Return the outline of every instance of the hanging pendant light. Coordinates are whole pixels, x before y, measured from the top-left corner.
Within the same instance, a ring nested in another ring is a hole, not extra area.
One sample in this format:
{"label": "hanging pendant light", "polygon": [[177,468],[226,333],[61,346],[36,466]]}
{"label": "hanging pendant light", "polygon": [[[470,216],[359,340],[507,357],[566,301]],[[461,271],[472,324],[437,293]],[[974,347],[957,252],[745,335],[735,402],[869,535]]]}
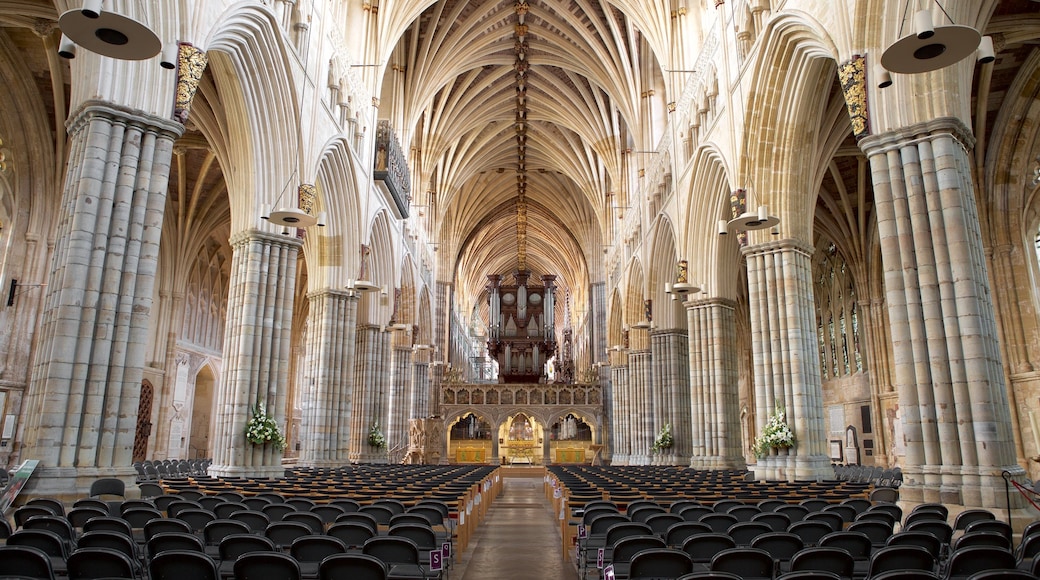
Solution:
{"label": "hanging pendant light", "polygon": [[[134,19],[115,12],[102,10],[102,0],[87,0],[80,9],[67,10],[58,18],[59,26],[66,37],[77,45],[101,55],[122,60],[145,60],[158,55],[162,47],[160,39],[149,27]],[[67,46],[60,54],[68,59],[75,55],[75,49],[69,50]]]}

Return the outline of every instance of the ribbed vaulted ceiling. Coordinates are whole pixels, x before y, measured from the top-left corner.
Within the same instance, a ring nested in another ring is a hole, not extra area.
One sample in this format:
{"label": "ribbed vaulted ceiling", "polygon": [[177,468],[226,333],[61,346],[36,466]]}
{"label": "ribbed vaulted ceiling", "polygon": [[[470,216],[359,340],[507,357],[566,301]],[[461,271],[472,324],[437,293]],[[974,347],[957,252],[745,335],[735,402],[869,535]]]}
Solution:
{"label": "ribbed vaulted ceiling", "polygon": [[[421,150],[421,166],[412,169],[423,181],[415,184],[417,203],[428,203],[427,192],[434,192],[436,201],[431,235],[438,243],[442,266],[454,275],[459,306],[480,305],[487,274],[510,274],[517,268],[518,130],[518,50],[524,51],[526,96],[526,141],[527,265],[534,275],[559,274],[558,285],[570,295],[572,312],[585,312],[589,281],[602,277],[593,260],[602,261],[602,241],[610,236],[608,196],[621,180],[620,147],[645,147],[632,127],[638,125],[640,94],[646,90],[636,69],[646,68],[647,45],[619,11],[605,2],[561,2],[550,0],[479,2],[449,0],[432,5],[413,23],[397,45],[385,79],[383,100],[392,99],[414,147]],[[526,46],[519,47],[521,12]]]}

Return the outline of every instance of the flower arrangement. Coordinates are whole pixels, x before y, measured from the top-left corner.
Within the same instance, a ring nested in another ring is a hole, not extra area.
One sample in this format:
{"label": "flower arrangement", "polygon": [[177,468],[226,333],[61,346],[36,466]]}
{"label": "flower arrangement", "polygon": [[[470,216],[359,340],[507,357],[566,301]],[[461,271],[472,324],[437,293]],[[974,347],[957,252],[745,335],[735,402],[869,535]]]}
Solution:
{"label": "flower arrangement", "polygon": [[256,406],[252,409],[252,416],[246,426],[246,440],[255,445],[262,445],[268,443],[272,443],[277,450],[283,450],[286,446],[286,440],[274,418],[268,415],[262,405],[258,402]]}
{"label": "flower arrangement", "polygon": [[794,433],[786,421],[786,413],[778,404],[773,413],[769,415],[766,425],[762,433],[755,441],[755,450],[758,457],[762,457],[768,454],[770,450],[793,447],[795,443]]}
{"label": "flower arrangement", "polygon": [[666,423],[662,428],[657,437],[654,441],[651,447],[651,452],[657,453],[670,448],[673,446],[674,442],[670,423]]}
{"label": "flower arrangement", "polygon": [[379,429],[378,424],[374,424],[370,429],[368,435],[368,444],[377,449],[382,449],[386,447],[386,441],[384,435]]}

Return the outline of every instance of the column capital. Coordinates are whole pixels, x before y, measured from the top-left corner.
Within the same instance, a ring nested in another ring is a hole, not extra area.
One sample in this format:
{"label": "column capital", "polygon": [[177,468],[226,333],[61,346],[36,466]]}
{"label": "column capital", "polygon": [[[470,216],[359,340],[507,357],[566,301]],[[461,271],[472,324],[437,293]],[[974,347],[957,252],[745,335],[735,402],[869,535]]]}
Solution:
{"label": "column capital", "polygon": [[975,140],[970,129],[960,119],[952,117],[941,117],[880,134],[866,136],[859,141],[860,149],[869,157],[882,154],[896,148],[916,142],[930,139],[940,135],[950,135],[967,149],[974,148]]}
{"label": "column capital", "polygon": [[93,118],[100,117],[111,120],[124,121],[130,124],[154,128],[163,133],[170,139],[174,140],[181,136],[184,130],[184,125],[171,120],[156,116],[142,111],[105,101],[97,100],[87,100],[82,103],[79,108],[71,113],[65,126],[70,134],[77,132],[89,123]]}
{"label": "column capital", "polygon": [[719,308],[723,308],[731,310],[735,310],[737,304],[735,300],[719,297],[712,297],[687,301],[683,303],[688,312],[697,310]]}
{"label": "column capital", "polygon": [[327,287],[311,292],[306,295],[309,300],[319,299],[329,297],[356,301],[359,299],[356,294],[346,289]]}
{"label": "column capital", "polygon": [[754,255],[767,254],[788,251],[793,251],[804,255],[811,258],[815,250],[811,245],[803,241],[792,238],[786,238],[788,239],[776,240],[758,244],[750,245],[741,249],[742,254],[746,257]]}
{"label": "column capital", "polygon": [[262,241],[291,248],[293,247],[298,248],[302,247],[303,241],[293,236],[264,232],[253,228],[242,230],[231,235],[229,241],[230,245],[234,248],[237,246],[256,240]]}

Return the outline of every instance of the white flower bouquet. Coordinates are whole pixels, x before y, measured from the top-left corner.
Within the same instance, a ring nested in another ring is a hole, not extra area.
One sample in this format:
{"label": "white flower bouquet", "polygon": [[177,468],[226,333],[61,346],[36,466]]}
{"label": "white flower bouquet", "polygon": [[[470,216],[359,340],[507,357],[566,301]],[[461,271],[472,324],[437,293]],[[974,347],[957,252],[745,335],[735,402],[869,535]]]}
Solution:
{"label": "white flower bouquet", "polygon": [[775,449],[789,448],[794,446],[795,442],[794,433],[786,421],[786,412],[778,405],[774,411],[768,418],[766,425],[762,433],[755,441],[755,450],[758,457],[762,457],[768,454],[770,450]]}
{"label": "white flower bouquet", "polygon": [[374,424],[370,429],[368,436],[368,444],[377,449],[382,449],[386,447],[386,441],[384,435],[379,429],[378,424]]}
{"label": "white flower bouquet", "polygon": [[651,452],[657,453],[670,448],[673,446],[674,442],[670,423],[666,423],[662,428],[657,437],[654,441],[651,447]]}
{"label": "white flower bouquet", "polygon": [[283,450],[286,446],[286,440],[274,418],[268,415],[262,406],[258,403],[252,410],[252,416],[246,426],[246,440],[255,445],[261,445],[269,443],[273,444],[277,450]]}

